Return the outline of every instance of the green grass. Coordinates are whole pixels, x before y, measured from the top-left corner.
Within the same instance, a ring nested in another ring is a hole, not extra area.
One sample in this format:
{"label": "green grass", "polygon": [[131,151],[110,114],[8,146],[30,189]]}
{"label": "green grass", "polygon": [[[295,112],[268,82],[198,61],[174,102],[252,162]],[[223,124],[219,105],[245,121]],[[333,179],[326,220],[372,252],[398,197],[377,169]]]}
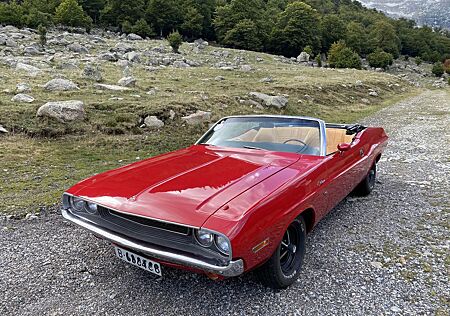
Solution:
{"label": "green grass", "polygon": [[[0,123],[12,133],[0,137],[0,213],[20,216],[57,203],[64,190],[85,177],[145,158],[192,144],[205,131],[207,126],[189,127],[182,123],[179,117],[201,110],[212,111],[214,121],[223,116],[235,114],[265,113],[315,116],[331,122],[354,122],[414,92],[414,90],[395,77],[380,73],[354,70],[336,70],[316,69],[275,62],[272,56],[263,54],[230,50],[230,56],[226,59],[231,61],[237,56],[243,56],[256,71],[248,72],[219,70],[206,65],[197,68],[177,69],[170,67],[149,73],[143,66],[132,67],[133,75],[138,79],[137,87],[128,92],[99,91],[93,88],[93,83],[80,77],[81,70],[50,70],[35,78],[28,78],[4,65],[0,65],[3,80],[0,88]],[[64,124],[48,119],[36,118],[36,111],[44,102],[69,99],[84,100],[87,117],[83,122]],[[289,106],[282,110],[253,108],[240,101],[247,99],[250,91],[258,91],[270,94],[289,94]],[[81,90],[73,92],[46,92],[40,87],[57,74],[61,74],[79,84]],[[18,104],[10,101],[18,82],[28,82],[33,90],[30,94],[37,100],[31,104]],[[113,85],[123,76],[121,68],[111,63],[102,63],[104,82]],[[140,119],[148,115],[157,115],[167,123],[160,131],[151,131],[140,128]],[[381,97],[374,98],[367,95],[370,88],[377,90]],[[260,83],[261,79],[270,76],[275,80],[272,84]],[[184,52],[189,59],[200,59],[184,47]],[[168,119],[170,109],[178,113],[174,121]],[[158,88],[157,95],[146,95],[150,88]],[[214,48],[210,47],[201,58],[212,58],[209,54]],[[226,80],[220,81],[213,80],[217,76],[223,76]],[[362,98],[370,99],[370,104],[363,104]],[[263,62],[256,62],[256,56],[263,58]],[[362,86],[355,85],[357,80],[363,81]],[[150,42],[155,46],[162,42]],[[112,99],[117,97],[123,100]]]}

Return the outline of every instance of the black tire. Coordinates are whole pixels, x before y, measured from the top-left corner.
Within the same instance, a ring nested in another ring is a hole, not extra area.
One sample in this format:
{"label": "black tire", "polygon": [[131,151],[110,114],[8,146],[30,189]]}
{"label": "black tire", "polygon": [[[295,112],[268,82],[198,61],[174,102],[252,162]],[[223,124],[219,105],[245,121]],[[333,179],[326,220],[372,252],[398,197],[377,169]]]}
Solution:
{"label": "black tire", "polygon": [[377,173],[377,168],[375,163],[371,168],[366,176],[361,182],[354,190],[354,194],[358,196],[368,196],[373,190],[375,186]]}
{"label": "black tire", "polygon": [[282,289],[287,287],[294,283],[298,278],[302,266],[305,253],[306,231],[306,226],[303,217],[299,217],[291,223],[283,236],[282,241],[268,261],[256,271],[258,277],[263,284],[274,289]]}

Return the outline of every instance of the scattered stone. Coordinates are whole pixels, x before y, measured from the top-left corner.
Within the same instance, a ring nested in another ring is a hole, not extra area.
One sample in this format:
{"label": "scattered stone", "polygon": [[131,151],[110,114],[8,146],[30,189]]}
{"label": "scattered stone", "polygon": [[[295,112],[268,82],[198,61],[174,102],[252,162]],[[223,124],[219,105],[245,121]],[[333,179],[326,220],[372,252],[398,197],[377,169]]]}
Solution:
{"label": "scattered stone", "polygon": [[199,111],[196,112],[196,113],[186,116],[182,117],[182,120],[188,124],[189,125],[194,125],[201,124],[207,122],[209,122],[211,119],[211,112]]}
{"label": "scattered stone", "polygon": [[271,83],[273,82],[273,78],[271,77],[266,77],[262,79],[259,81],[262,83]]}
{"label": "scattered stone", "polygon": [[8,38],[5,42],[5,45],[8,47],[14,48],[18,46],[18,43],[12,39]]}
{"label": "scattered stone", "polygon": [[131,62],[137,63],[141,61],[140,56],[137,52],[133,51],[131,52],[129,52],[124,55],[124,58]]}
{"label": "scattered stone", "polygon": [[241,65],[240,70],[244,72],[249,72],[253,70],[253,68],[249,65]]}
{"label": "scattered stone", "polygon": [[176,61],[173,63],[173,67],[178,68],[188,68],[191,66],[183,61]]}
{"label": "scattered stone", "polygon": [[164,122],[159,119],[155,116],[148,116],[144,119],[144,123],[147,128],[156,129],[160,128],[164,126]]}
{"label": "scattered stone", "polygon": [[357,80],[355,83],[356,86],[362,86],[363,84],[364,83],[360,80]]}
{"label": "scattered stone", "polygon": [[26,214],[25,219],[28,220],[34,220],[38,219],[38,216],[35,215],[31,213],[27,213],[29,214]]}
{"label": "scattered stone", "polygon": [[103,79],[101,71],[98,65],[96,64],[87,63],[84,68],[82,73],[82,77],[86,79],[91,80],[98,82],[101,82]]}
{"label": "scattered stone", "polygon": [[48,91],[66,91],[79,90],[79,88],[76,84],[71,81],[66,79],[57,78],[51,80],[44,85],[44,89]]}
{"label": "scattered stone", "polygon": [[73,52],[80,53],[88,54],[89,52],[89,50],[85,47],[78,43],[75,43],[68,45],[68,49]]}
{"label": "scattered stone", "polygon": [[29,55],[39,55],[41,53],[37,47],[33,46],[28,46],[24,48],[24,54]]}
{"label": "scattered stone", "polygon": [[376,97],[378,97],[379,96],[377,92],[375,91],[370,91],[369,94],[369,96]]}
{"label": "scattered stone", "polygon": [[101,90],[119,91],[128,91],[131,89],[123,86],[114,85],[102,84],[101,84],[95,84],[94,87]]}
{"label": "scattered stone", "polygon": [[37,116],[42,117],[44,116],[54,118],[63,123],[73,121],[79,120],[83,120],[85,116],[84,105],[83,101],[73,100],[65,101],[49,102],[45,104],[38,109]]}
{"label": "scattered stone", "polygon": [[128,34],[126,38],[128,39],[126,40],[133,40],[131,41],[138,40],[142,40],[144,39],[140,36],[136,34],[132,33],[131,33],[129,34]]}
{"label": "scattered stone", "polygon": [[66,70],[71,70],[80,68],[78,66],[78,65],[77,61],[65,61],[58,65],[58,68]]}
{"label": "scattered stone", "polygon": [[1,124],[0,127],[0,133],[8,133],[8,132]]}
{"label": "scattered stone", "polygon": [[17,93],[24,93],[31,92],[31,88],[29,84],[25,83],[20,83],[16,85],[16,89]]}
{"label": "scattered stone", "polygon": [[35,100],[32,96],[25,94],[20,93],[16,95],[10,100],[14,102],[25,103],[31,103]]}
{"label": "scattered stone", "polygon": [[370,104],[371,103],[369,99],[365,98],[363,98],[362,97],[361,102],[365,104]]}
{"label": "scattered stone", "polygon": [[118,52],[125,53],[129,52],[134,51],[134,48],[126,43],[120,42],[116,44],[115,47],[111,49],[114,52]]}
{"label": "scattered stone", "polygon": [[304,63],[309,62],[310,58],[310,55],[309,54],[305,52],[301,52],[299,56],[298,55],[297,60],[298,62],[302,62]]}
{"label": "scattered stone", "polygon": [[208,42],[203,40],[203,39],[200,38],[200,39],[195,40],[194,42],[194,46],[200,49],[201,50],[206,48],[209,44]]}
{"label": "scattered stone", "polygon": [[174,119],[176,115],[175,111],[173,111],[172,108],[169,112],[169,118],[170,120],[174,120]]}
{"label": "scattered stone", "polygon": [[282,96],[271,96],[266,94],[255,92],[251,92],[250,95],[253,98],[260,100],[264,102],[264,105],[271,107],[282,108],[286,107],[288,103],[288,99],[286,97]]}
{"label": "scattered stone", "polygon": [[118,61],[118,56],[114,53],[103,53],[98,56],[98,59],[107,61],[114,62]]}
{"label": "scattered stone", "polygon": [[121,78],[118,82],[118,85],[125,87],[134,87],[136,83],[136,79],[134,77],[130,76],[126,77]]}
{"label": "scattered stone", "polygon": [[375,268],[380,269],[382,268],[382,263],[380,262],[370,262],[370,265]]}
{"label": "scattered stone", "polygon": [[30,76],[37,76],[41,71],[40,69],[34,66],[27,64],[19,62],[16,65],[15,69],[19,71],[25,71]]}
{"label": "scattered stone", "polygon": [[215,81],[222,81],[226,79],[222,76],[217,76],[216,78],[215,76]]}

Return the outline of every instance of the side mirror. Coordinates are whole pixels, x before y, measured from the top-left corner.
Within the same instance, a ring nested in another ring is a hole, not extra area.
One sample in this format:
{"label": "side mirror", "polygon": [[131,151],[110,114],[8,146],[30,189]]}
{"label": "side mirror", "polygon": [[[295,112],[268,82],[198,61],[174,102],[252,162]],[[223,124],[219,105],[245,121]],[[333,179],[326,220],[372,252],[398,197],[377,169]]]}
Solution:
{"label": "side mirror", "polygon": [[351,147],[351,144],[347,143],[341,143],[340,145],[339,143],[337,147],[340,152],[344,152],[348,151]]}

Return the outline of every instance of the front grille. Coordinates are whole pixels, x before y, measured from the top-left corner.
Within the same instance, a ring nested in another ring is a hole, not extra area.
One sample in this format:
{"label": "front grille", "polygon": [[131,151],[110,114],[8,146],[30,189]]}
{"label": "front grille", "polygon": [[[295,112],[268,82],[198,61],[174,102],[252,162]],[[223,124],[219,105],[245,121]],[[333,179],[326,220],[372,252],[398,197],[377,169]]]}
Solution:
{"label": "front grille", "polygon": [[113,210],[108,210],[110,214],[130,221],[136,223],[147,226],[161,229],[185,235],[189,235],[189,227],[181,226],[179,225],[162,222],[155,220],[132,215],[128,214],[121,213]]}

